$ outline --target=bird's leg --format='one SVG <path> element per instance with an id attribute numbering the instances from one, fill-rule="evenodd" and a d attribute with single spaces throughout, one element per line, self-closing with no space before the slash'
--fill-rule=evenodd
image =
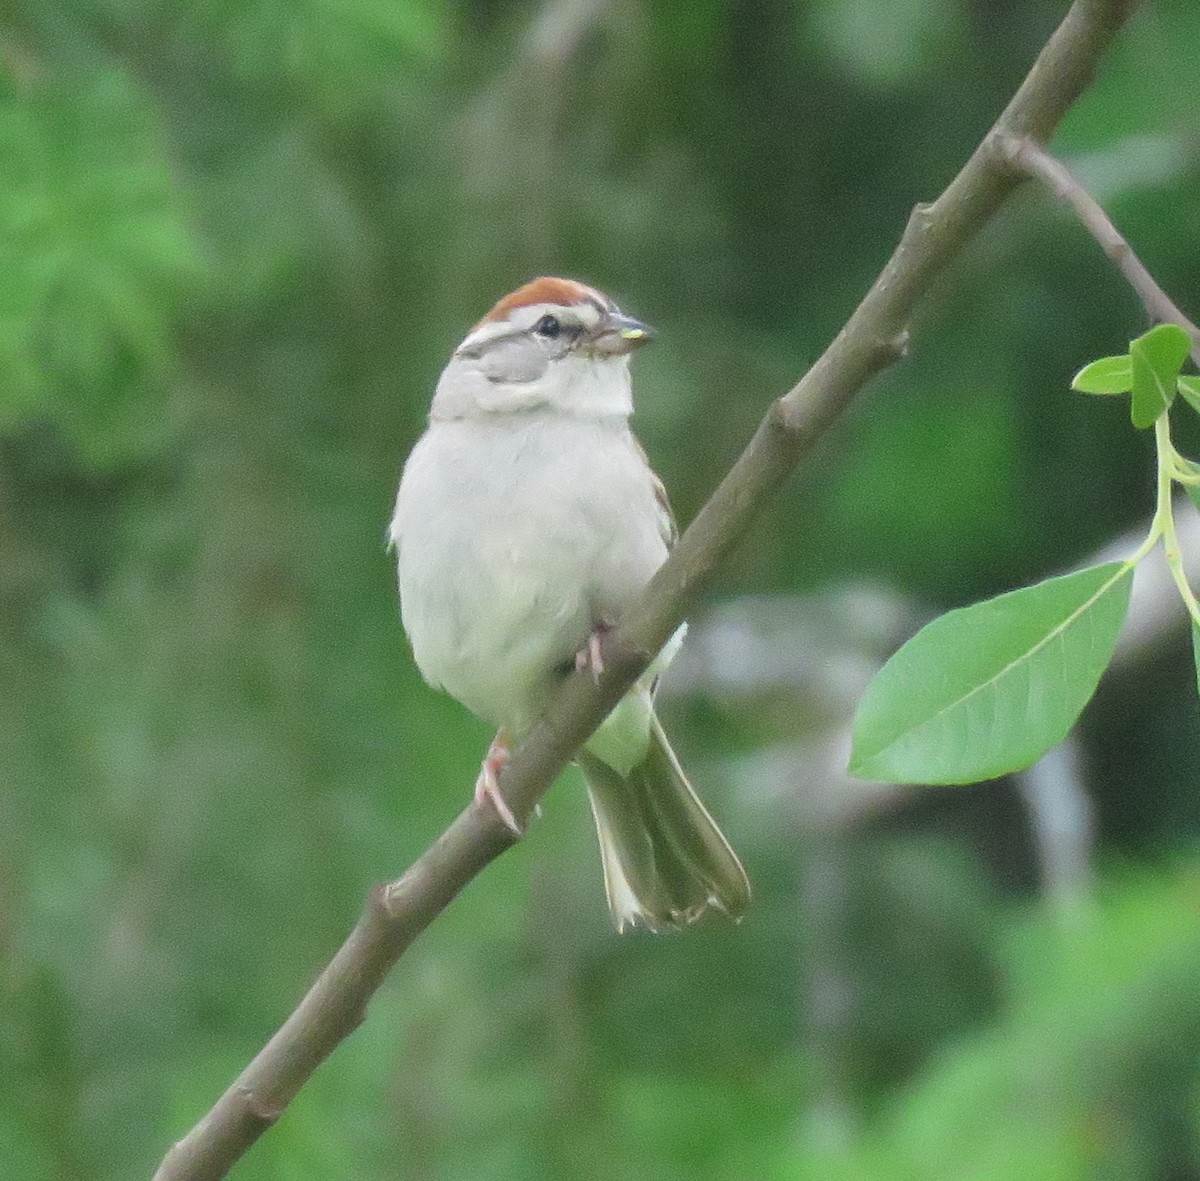
<path id="1" fill-rule="evenodd" d="M 575 660 L 576 670 L 591 669 L 593 681 L 598 684 L 605 670 L 601 648 L 603 637 L 613 626 L 609 621 L 600 619 L 589 636 L 586 645 L 577 654 Z"/>
<path id="2" fill-rule="evenodd" d="M 523 830 L 501 792 L 498 783 L 498 774 L 511 757 L 506 731 L 501 727 L 492 740 L 482 764 L 475 786 L 474 801 L 477 805 L 490 804 L 503 823 L 518 837 L 523 836 Z"/>

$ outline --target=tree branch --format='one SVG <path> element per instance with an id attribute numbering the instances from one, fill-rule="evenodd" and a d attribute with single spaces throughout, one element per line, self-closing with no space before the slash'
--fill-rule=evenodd
<path id="1" fill-rule="evenodd" d="M 568 677 L 553 705 L 518 746 L 499 778 L 514 814 L 524 819 L 574 754 L 680 624 L 702 588 L 781 485 L 871 377 L 905 351 L 908 318 L 939 272 L 958 254 L 1023 177 L 996 146 L 999 136 L 1045 141 L 1090 80 L 1101 53 L 1135 7 L 1137 0 L 1075 0 L 1004 112 L 950 185 L 932 205 L 918 205 L 893 256 L 852 317 L 814 366 L 793 389 L 773 403 L 752 440 L 639 599 L 604 639 L 605 672 L 598 686 L 584 673 Z M 154 1181 L 211 1181 L 223 1177 L 262 1132 L 276 1120 L 314 1070 L 359 1023 L 370 998 L 400 955 L 466 884 L 515 839 L 492 812 L 468 806 L 438 840 L 399 880 L 374 889 L 354 930 L 287 1021 L 198 1124 L 166 1154 Z"/>
<path id="2" fill-rule="evenodd" d="M 1059 198 L 1071 207 L 1083 225 L 1099 244 L 1108 258 L 1116 265 L 1140 299 L 1148 314 L 1154 321 L 1174 323 L 1186 331 L 1192 339 L 1191 357 L 1200 368 L 1200 328 L 1190 321 L 1164 292 L 1101 207 L 1062 163 L 1032 139 L 1002 134 L 997 136 L 997 144 L 1012 164 L 1031 177 L 1041 181 Z"/>

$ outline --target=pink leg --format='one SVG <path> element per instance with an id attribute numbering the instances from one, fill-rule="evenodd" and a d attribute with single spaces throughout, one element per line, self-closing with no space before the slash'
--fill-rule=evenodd
<path id="1" fill-rule="evenodd" d="M 578 672 L 590 667 L 594 683 L 598 683 L 605 670 L 601 648 L 602 638 L 611 627 L 610 623 L 600 622 L 589 636 L 585 647 L 578 652 L 575 659 L 575 666 Z"/>
<path id="2" fill-rule="evenodd" d="M 507 762 L 510 756 L 506 732 L 502 729 L 497 732 L 484 759 L 475 785 L 474 800 L 477 805 L 490 804 L 503 823 L 519 837 L 523 835 L 522 828 L 499 789 L 498 774 Z"/>

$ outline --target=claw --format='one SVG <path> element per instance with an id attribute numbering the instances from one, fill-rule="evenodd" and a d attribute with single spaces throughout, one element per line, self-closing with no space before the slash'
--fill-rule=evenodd
<path id="1" fill-rule="evenodd" d="M 523 836 L 523 829 L 499 789 L 498 774 L 509 760 L 510 752 L 505 734 L 502 729 L 495 736 L 484 759 L 475 785 L 474 800 L 477 805 L 489 804 L 505 825 L 518 837 Z"/>
<path id="2" fill-rule="evenodd" d="M 578 652 L 575 659 L 576 670 L 590 669 L 594 683 L 598 684 L 605 670 L 601 647 L 603 636 L 609 629 L 608 625 L 600 624 L 589 636 L 585 647 Z"/>

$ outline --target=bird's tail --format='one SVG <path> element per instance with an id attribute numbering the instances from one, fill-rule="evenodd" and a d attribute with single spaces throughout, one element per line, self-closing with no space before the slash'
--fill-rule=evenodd
<path id="1" fill-rule="evenodd" d="M 651 715 L 649 741 L 644 757 L 625 775 L 586 750 L 579 755 L 599 838 L 608 903 L 618 931 L 641 924 L 653 931 L 682 928 L 711 908 L 739 918 L 750 899 L 750 885 L 739 859 L 691 787 L 656 718 Z"/>

